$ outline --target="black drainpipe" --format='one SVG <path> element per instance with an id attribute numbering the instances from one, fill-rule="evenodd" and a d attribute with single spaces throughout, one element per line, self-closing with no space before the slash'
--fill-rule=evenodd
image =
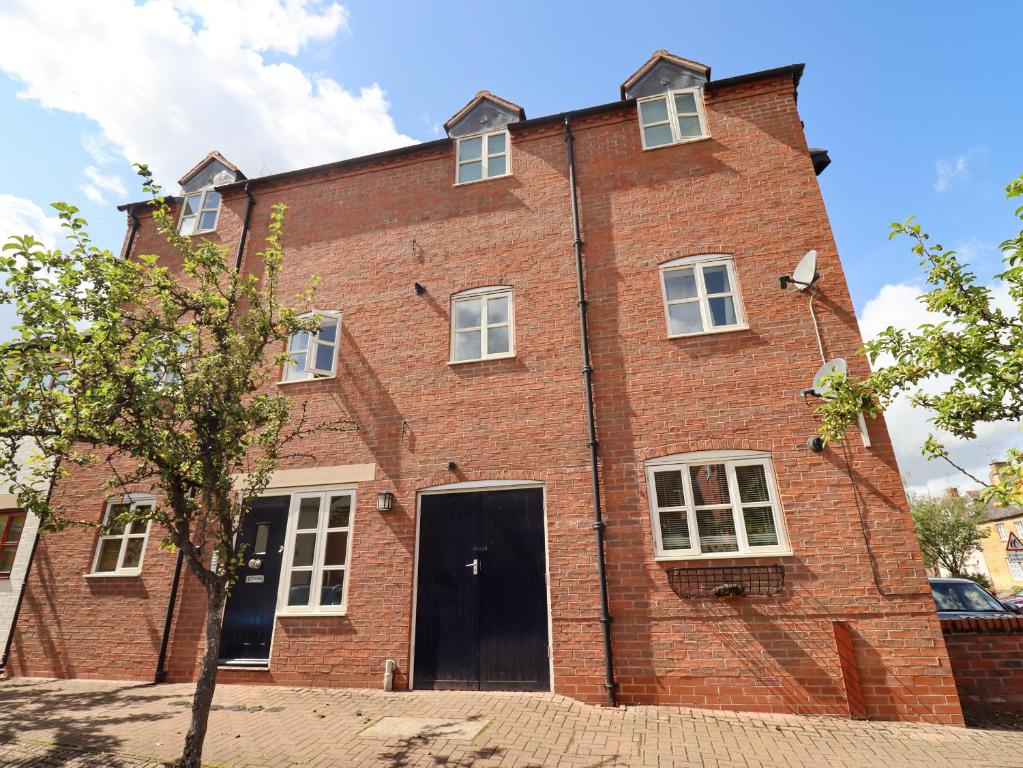
<path id="1" fill-rule="evenodd" d="M 134 241 L 139 225 L 139 220 L 135 212 L 132 208 L 129 213 L 132 222 L 126 247 L 124 254 L 124 258 L 129 258 L 132 250 Z"/>
<path id="2" fill-rule="evenodd" d="M 26 589 L 40 538 L 40 534 L 37 528 L 33 541 L 21 588 L 18 595 L 8 635 L 5 644 L 3 655 L 0 661 L 0 670 L 6 670 L 10 652 Z M 47 492 L 46 503 L 48 507 L 52 495 L 54 482 L 52 479 Z"/>
<path id="3" fill-rule="evenodd" d="M 241 232 L 236 262 L 236 269 L 240 270 L 242 265 L 243 255 L 250 223 L 251 215 L 255 200 L 250 189 L 250 182 L 247 181 L 244 187 L 244 190 L 248 199 Z"/>
<path id="4" fill-rule="evenodd" d="M 593 528 L 596 535 L 598 579 L 599 583 L 605 664 L 605 685 L 609 707 L 616 707 L 616 687 L 612 652 L 611 629 L 605 560 L 605 525 L 602 519 L 598 457 L 598 446 L 594 413 L 591 361 L 589 347 L 583 256 L 575 175 L 574 142 L 570 121 L 570 115 L 566 114 L 564 119 L 568 162 L 568 178 L 570 190 L 579 313 L 581 328 L 581 346 L 585 392 L 594 514 Z"/>

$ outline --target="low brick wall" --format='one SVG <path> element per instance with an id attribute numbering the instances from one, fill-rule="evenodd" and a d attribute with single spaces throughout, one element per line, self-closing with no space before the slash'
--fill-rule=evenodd
<path id="1" fill-rule="evenodd" d="M 1023 616 L 1004 619 L 952 619 L 940 621 L 962 706 L 967 713 L 996 709 L 1002 712 L 1023 713 Z"/>

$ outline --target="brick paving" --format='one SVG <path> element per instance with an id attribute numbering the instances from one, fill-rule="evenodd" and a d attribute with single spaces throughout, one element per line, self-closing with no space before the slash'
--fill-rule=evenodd
<path id="1" fill-rule="evenodd" d="M 1023 767 L 1023 734 L 1015 732 L 776 715 L 756 715 L 670 707 L 598 708 L 552 694 L 428 692 L 386 694 L 380 691 L 223 685 L 218 688 L 204 755 L 208 765 L 254 768 L 260 766 L 430 766 L 434 768 L 530 766 L 588 767 L 619 766 L 699 766 L 707 768 L 800 768 L 806 766 L 896 768 L 904 766 L 1000 768 Z M 90 768 L 153 768 L 175 756 L 188 722 L 190 685 L 152 686 L 117 682 L 16 679 L 0 682 L 0 764 L 7 766 Z M 470 740 L 426 734 L 374 739 L 361 733 L 385 718 L 425 718 L 434 723 L 485 722 Z"/>

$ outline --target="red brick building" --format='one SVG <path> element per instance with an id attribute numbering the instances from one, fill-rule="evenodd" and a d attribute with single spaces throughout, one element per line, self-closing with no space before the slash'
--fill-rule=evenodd
<path id="1" fill-rule="evenodd" d="M 183 178 L 182 227 L 237 248 L 251 195 L 251 227 L 240 265 L 258 249 L 272 203 L 287 203 L 285 295 L 296 295 L 318 274 L 321 333 L 292 340 L 293 361 L 277 386 L 294 398 L 358 421 L 359 431 L 313 437 L 302 448 L 318 459 L 283 467 L 245 531 L 262 562 L 243 570 L 225 621 L 222 681 L 378 688 L 392 659 L 395 687 L 547 689 L 593 703 L 607 702 L 610 679 L 618 703 L 657 703 L 961 723 L 959 703 L 886 428 L 880 418 L 819 453 L 807 445 L 818 429 L 806 391 L 824 358 L 847 358 L 856 370 L 861 339 L 815 173 L 827 156 L 808 149 L 796 107 L 801 64 L 714 82 L 707 67 L 660 51 L 623 84 L 620 101 L 532 120 L 516 105 L 483 91 L 450 120 L 443 140 L 251 180 L 215 154 Z M 9 661 L 13 674 L 154 679 L 175 565 L 154 530 L 100 537 L 94 529 L 74 529 L 40 539 Z M 166 680 L 189 680 L 200 657 L 203 590 L 184 574 L 167 637 Z M 77 472 L 55 491 L 85 517 L 100 522 L 110 506 L 99 467 Z M 164 247 L 143 207 L 130 207 L 132 253 L 159 253 Z M 596 525 L 582 328 L 590 351 L 601 527 Z M 810 249 L 818 253 L 811 286 L 778 283 Z M 581 324 L 576 245 L 582 259 L 587 318 Z M 601 562 L 604 561 L 609 621 L 602 621 Z"/>

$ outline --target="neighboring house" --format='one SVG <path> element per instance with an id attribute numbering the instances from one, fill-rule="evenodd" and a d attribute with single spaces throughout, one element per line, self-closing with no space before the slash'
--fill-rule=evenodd
<path id="1" fill-rule="evenodd" d="M 7 648 L 9 632 L 18 607 L 32 548 L 38 527 L 38 518 L 19 508 L 16 496 L 7 488 L 0 485 L 0 654 Z M 18 466 L 25 466 L 33 450 L 32 442 L 25 442 L 20 447 L 17 456 Z"/>
<path id="2" fill-rule="evenodd" d="M 1023 590 L 1023 507 L 1014 506 L 1008 507 L 991 506 L 986 511 L 988 522 L 979 526 L 988 532 L 982 543 L 982 554 L 996 593 L 1003 596 Z"/>
<path id="3" fill-rule="evenodd" d="M 204 235 L 236 251 L 251 209 L 251 231 L 239 265 L 251 270 L 273 203 L 286 202 L 284 297 L 295 297 L 319 274 L 319 333 L 293 337 L 277 388 L 298 401 L 357 420 L 359 431 L 312 437 L 296 452 L 314 455 L 282 466 L 242 532 L 253 554 L 232 592 L 225 619 L 220 680 L 379 688 L 392 661 L 395 688 L 550 690 L 588 702 L 653 703 L 962 723 L 958 699 L 887 429 L 880 418 L 819 453 L 811 443 L 819 425 L 805 391 L 824 357 L 845 357 L 858 375 L 866 373 L 855 316 L 815 173 L 828 163 L 825 151 L 808 149 L 796 103 L 802 64 L 713 81 L 708 67 L 660 51 L 623 83 L 619 101 L 529 120 L 522 108 L 484 90 L 446 122 L 447 138 L 252 180 L 214 153 L 181 180 L 185 196 L 171 199 L 185 232 Z M 161 532 L 140 528 L 101 536 L 96 529 L 73 528 L 41 539 L 11 657 L 17 675 L 154 679 L 176 558 L 160 549 Z M 193 679 L 201 647 L 204 594 L 188 573 L 181 582 L 166 654 L 167 680 Z M 101 463 L 74 471 L 54 492 L 82 518 L 100 522 L 119 504 L 160 503 L 141 494 L 109 499 Z M 145 204 L 129 204 L 129 253 L 167 253 Z M 780 281 L 813 248 L 820 278 L 811 287 Z M 592 352 L 593 408 L 588 407 L 583 342 Z M 610 616 L 603 615 L 601 573 L 605 571 Z M 846 99 L 818 85 L 815 99 Z M 606 526 L 596 523 L 595 485 Z M 599 459 L 599 477 L 591 474 L 591 447 Z"/>

